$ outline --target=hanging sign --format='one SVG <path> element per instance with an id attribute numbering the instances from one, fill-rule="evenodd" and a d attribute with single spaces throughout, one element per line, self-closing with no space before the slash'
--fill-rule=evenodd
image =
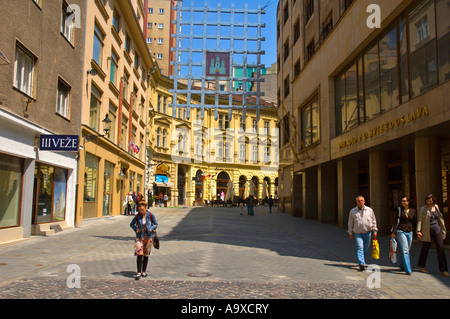
<path id="1" fill-rule="evenodd" d="M 54 151 L 78 151 L 78 135 L 40 135 L 39 150 Z"/>

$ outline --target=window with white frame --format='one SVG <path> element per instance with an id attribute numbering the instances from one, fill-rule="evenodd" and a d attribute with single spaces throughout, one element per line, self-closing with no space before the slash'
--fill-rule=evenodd
<path id="1" fill-rule="evenodd" d="M 29 96 L 33 96 L 33 82 L 35 63 L 35 58 L 31 54 L 27 52 L 19 46 L 16 46 L 15 62 L 14 71 L 14 87 L 25 93 Z"/>
<path id="2" fill-rule="evenodd" d="M 159 9 L 159 14 L 164 14 L 164 9 L 162 8 Z"/>
<path id="3" fill-rule="evenodd" d="M 225 158 L 227 159 L 231 159 L 231 144 L 228 142 L 226 142 L 225 145 Z"/>
<path id="4" fill-rule="evenodd" d="M 239 159 L 243 161 L 245 161 L 246 157 L 246 145 L 245 143 L 241 143 L 240 146 Z"/>
<path id="5" fill-rule="evenodd" d="M 157 55 L 157 59 L 163 59 L 163 54 L 162 53 L 158 53 Z"/>
<path id="6" fill-rule="evenodd" d="M 149 37 L 147 39 L 147 44 L 151 44 L 152 43 L 152 39 L 153 38 Z"/>
<path id="7" fill-rule="evenodd" d="M 56 108 L 56 112 L 61 115 L 67 118 L 69 117 L 69 103 L 70 91 L 71 89 L 69 85 L 64 81 L 60 78 L 58 78 L 57 102 Z"/>
<path id="8" fill-rule="evenodd" d="M 252 125 L 253 133 L 257 133 L 258 131 L 258 121 L 255 119 L 252 120 Z"/>
<path id="9" fill-rule="evenodd" d="M 163 44 L 163 38 L 158 38 L 158 44 Z"/>
<path id="10" fill-rule="evenodd" d="M 165 130 L 164 128 L 162 135 L 162 147 L 165 148 L 166 148 L 167 132 L 166 128 Z"/>
<path id="11" fill-rule="evenodd" d="M 62 5 L 61 32 L 67 40 L 71 43 L 73 43 L 73 34 L 75 18 L 75 14 L 73 16 L 68 4 L 64 1 L 63 1 Z M 72 16 L 72 20 L 69 18 Z"/>
<path id="12" fill-rule="evenodd" d="M 158 29 L 164 29 L 164 24 L 163 23 L 159 23 L 158 25 Z"/>
<path id="13" fill-rule="evenodd" d="M 217 159 L 223 159 L 223 142 L 219 142 L 218 144 L 217 153 Z"/>
<path id="14" fill-rule="evenodd" d="M 264 161 L 265 163 L 269 163 L 270 161 L 270 147 L 266 146 L 264 148 Z"/>
<path id="15" fill-rule="evenodd" d="M 253 145 L 252 148 L 252 160 L 255 164 L 258 160 L 258 147 L 257 145 Z"/>
<path id="16" fill-rule="evenodd" d="M 246 129 L 246 125 L 245 120 L 242 116 L 240 119 L 240 131 L 245 131 Z"/>
<path id="17" fill-rule="evenodd" d="M 157 129 L 156 140 L 156 146 L 159 147 L 161 146 L 161 128 L 159 128 Z"/>

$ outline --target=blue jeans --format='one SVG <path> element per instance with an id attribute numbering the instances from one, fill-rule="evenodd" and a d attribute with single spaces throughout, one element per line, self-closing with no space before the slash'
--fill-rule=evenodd
<path id="1" fill-rule="evenodd" d="M 371 251 L 370 247 L 371 239 L 371 232 L 367 232 L 369 233 L 363 233 L 357 234 L 359 233 L 354 233 L 354 237 L 356 242 L 357 248 L 357 257 L 359 265 L 366 265 L 365 260 L 369 251 Z"/>
<path id="2" fill-rule="evenodd" d="M 406 272 L 406 273 L 410 273 L 412 272 L 410 262 L 410 256 L 409 252 L 410 250 L 413 237 L 413 233 L 411 232 L 404 232 L 398 229 L 396 234 L 397 240 L 397 255 L 398 261 L 400 268 Z"/>

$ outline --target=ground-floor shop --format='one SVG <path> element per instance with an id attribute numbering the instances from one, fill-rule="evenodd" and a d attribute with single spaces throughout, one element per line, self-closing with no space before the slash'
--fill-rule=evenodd
<path id="1" fill-rule="evenodd" d="M 262 202 L 271 196 L 277 199 L 278 195 L 278 173 L 276 168 L 244 165 L 220 165 L 220 163 L 203 164 L 195 163 L 176 163 L 162 157 L 150 164 L 149 185 L 148 189 L 153 197 L 154 202 L 159 203 L 159 197 L 167 196 L 169 206 L 183 206 L 204 205 L 214 200 L 224 202 L 231 200 L 234 204 L 241 199 L 245 199 L 251 194 L 256 199 Z"/>
<path id="2" fill-rule="evenodd" d="M 82 127 L 82 136 L 80 141 L 83 145 L 79 155 L 79 165 L 78 188 L 77 207 L 76 222 L 79 223 L 85 219 L 101 217 L 107 215 L 118 215 L 124 213 L 125 206 L 123 205 L 125 198 L 130 192 L 136 196 L 140 193 L 145 194 L 144 186 L 145 168 L 145 163 L 140 160 L 133 151 L 127 152 L 108 139 L 100 136 L 87 127 Z"/>
<path id="3" fill-rule="evenodd" d="M 39 148 L 39 135 L 52 135 L 52 133 L 30 122 L 18 117 L 11 113 L 1 110 L 0 115 L 0 192 L 2 199 L 0 203 L 0 243 L 29 237 L 34 234 L 48 234 L 65 228 L 69 228 L 74 226 L 77 163 L 76 152 L 52 151 L 44 151 Z"/>

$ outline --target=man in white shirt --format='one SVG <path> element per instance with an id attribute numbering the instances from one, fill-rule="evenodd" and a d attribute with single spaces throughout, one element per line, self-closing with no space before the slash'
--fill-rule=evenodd
<path id="1" fill-rule="evenodd" d="M 369 251 L 371 240 L 372 231 L 374 235 L 375 240 L 377 236 L 377 226 L 375 214 L 371 208 L 365 205 L 365 200 L 363 196 L 358 196 L 356 199 L 357 206 L 352 209 L 349 214 L 348 225 L 348 232 L 351 239 L 355 239 L 357 247 L 357 256 L 360 270 L 365 270 L 365 260 Z"/>

